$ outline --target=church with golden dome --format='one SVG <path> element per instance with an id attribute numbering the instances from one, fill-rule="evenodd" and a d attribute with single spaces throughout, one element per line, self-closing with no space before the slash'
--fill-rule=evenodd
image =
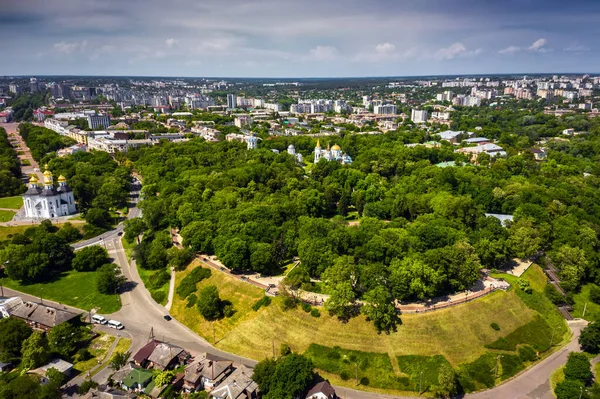
<path id="1" fill-rule="evenodd" d="M 44 175 L 43 186 L 39 186 L 37 175 L 32 175 L 29 181 L 29 188 L 23 195 L 25 214 L 26 218 L 33 219 L 47 219 L 70 215 L 77 213 L 77 210 L 72 189 L 67 185 L 66 178 L 61 175 L 58 179 L 58 186 L 54 185 L 53 175 L 46 164 Z"/>
<path id="2" fill-rule="evenodd" d="M 325 159 L 328 161 L 335 161 L 339 162 L 343 164 L 352 164 L 352 159 L 349 155 L 342 152 L 341 147 L 336 144 L 331 147 L 332 148 L 327 147 L 327 149 L 322 149 L 320 145 L 320 141 L 317 141 L 314 153 L 314 164 L 318 163 L 320 159 Z"/>

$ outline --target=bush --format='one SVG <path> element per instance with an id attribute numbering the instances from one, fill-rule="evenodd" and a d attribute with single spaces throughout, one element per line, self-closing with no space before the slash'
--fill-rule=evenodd
<path id="1" fill-rule="evenodd" d="M 170 281 L 170 275 L 166 269 L 162 269 L 151 274 L 148 280 L 149 290 L 156 290 L 161 288 Z"/>
<path id="2" fill-rule="evenodd" d="M 370 382 L 368 378 L 366 377 L 364 377 L 360 379 L 360 385 L 367 386 L 368 386 Z"/>
<path id="3" fill-rule="evenodd" d="M 264 296 L 256 302 L 255 303 L 252 307 L 252 308 L 254 311 L 258 311 L 260 308 L 264 306 L 264 307 L 269 306 L 271 302 L 271 298 L 267 296 Z"/>
<path id="4" fill-rule="evenodd" d="M 510 355 L 504 354 L 500 359 L 501 366 L 502 372 L 501 376 L 501 380 L 504 380 L 513 376 L 523 369 L 524 366 L 519 356 L 514 355 Z"/>
<path id="5" fill-rule="evenodd" d="M 233 306 L 234 305 L 228 304 L 223 307 L 223 315 L 227 318 L 231 317 L 235 314 L 235 310 Z"/>
<path id="6" fill-rule="evenodd" d="M 344 381 L 346 381 L 350 378 L 348 374 L 348 372 L 344 371 L 343 370 L 340 374 L 340 378 Z"/>
<path id="7" fill-rule="evenodd" d="M 600 323 L 592 323 L 587 326 L 583 329 L 579 338 L 579 343 L 584 351 L 592 354 L 596 354 L 600 353 Z"/>
<path id="8" fill-rule="evenodd" d="M 523 362 L 528 361 L 532 362 L 536 360 L 537 360 L 537 355 L 535 351 L 531 346 L 527 345 L 518 349 L 519 356 Z"/>
<path id="9" fill-rule="evenodd" d="M 559 383 L 558 383 L 556 387 L 554 392 L 557 399 L 578 399 L 584 387 L 582 383 L 578 381 L 574 380 L 565 380 Z"/>
<path id="10" fill-rule="evenodd" d="M 586 385 L 593 380 L 593 375 L 591 369 L 591 365 L 589 360 L 586 354 L 579 352 L 573 352 L 569 354 L 568 360 L 565 366 L 564 371 L 565 377 L 566 379 L 575 380 L 579 381 Z"/>
<path id="11" fill-rule="evenodd" d="M 548 298 L 554 305 L 561 305 L 565 303 L 565 299 L 562 294 L 560 294 L 552 284 L 547 284 L 544 289 L 544 293 Z"/>
<path id="12" fill-rule="evenodd" d="M 197 267 L 189 273 L 181 282 L 179 286 L 177 287 L 176 292 L 180 297 L 182 299 L 184 299 L 194 292 L 196 291 L 196 285 L 201 281 L 210 277 L 212 272 L 208 269 L 200 267 Z"/>
<path id="13" fill-rule="evenodd" d="M 195 306 L 197 300 L 197 296 L 193 293 L 187 298 L 187 302 L 186 306 L 187 308 L 191 308 L 191 307 Z"/>
<path id="14" fill-rule="evenodd" d="M 311 305 L 305 302 L 302 302 L 301 305 L 302 310 L 307 313 L 310 313 L 312 309 Z"/>
<path id="15" fill-rule="evenodd" d="M 597 285 L 592 285 L 590 289 L 590 291 L 589 296 L 591 301 L 597 304 L 600 304 L 600 287 L 596 286 Z"/>
<path id="16" fill-rule="evenodd" d="M 319 309 L 315 308 L 313 308 L 310 313 L 311 316 L 317 318 L 319 318 L 321 314 L 320 313 Z"/>
<path id="17" fill-rule="evenodd" d="M 288 354 L 292 353 L 291 349 L 288 344 L 282 343 L 280 346 L 280 355 L 283 356 L 290 355 Z"/>
<path id="18" fill-rule="evenodd" d="M 296 308 L 297 304 L 297 303 L 296 299 L 290 296 L 285 296 L 287 297 L 284 297 L 281 303 L 281 307 L 283 311 L 285 311 Z"/>
<path id="19" fill-rule="evenodd" d="M 88 379 L 85 379 L 79 386 L 77 390 L 77 391 L 79 395 L 83 395 L 87 393 L 90 389 L 98 387 L 99 384 L 92 380 Z"/>
<path id="20" fill-rule="evenodd" d="M 474 381 L 478 382 L 489 388 L 493 387 L 495 383 L 494 378 L 494 374 L 489 371 L 496 367 L 496 355 L 491 353 L 486 353 L 474 361 L 463 366 L 470 379 Z M 463 380 L 461 377 L 461 383 Z"/>
<path id="21" fill-rule="evenodd" d="M 493 321 L 490 325 L 491 328 L 497 331 L 501 330 L 500 329 L 500 326 L 496 323 L 494 322 Z"/>
<path id="22" fill-rule="evenodd" d="M 161 303 L 166 299 L 167 295 L 164 291 L 155 291 L 151 293 L 151 296 L 154 301 L 160 304 Z"/>
<path id="23" fill-rule="evenodd" d="M 78 361 L 85 361 L 90 359 L 93 357 L 92 355 L 87 348 L 81 348 L 77 353 Z"/>
<path id="24" fill-rule="evenodd" d="M 517 284 L 525 293 L 530 294 L 532 293 L 532 288 L 531 290 L 530 284 L 528 280 L 523 278 L 519 278 L 517 281 Z"/>
<path id="25" fill-rule="evenodd" d="M 221 301 L 217 287 L 213 285 L 209 285 L 201 290 L 197 300 L 196 305 L 200 314 L 208 321 L 212 321 L 221 318 L 223 315 L 222 301 Z"/>

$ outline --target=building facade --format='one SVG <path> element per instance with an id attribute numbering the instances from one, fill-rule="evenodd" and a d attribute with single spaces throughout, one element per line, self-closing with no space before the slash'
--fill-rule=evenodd
<path id="1" fill-rule="evenodd" d="M 34 175 L 30 178 L 29 185 L 29 189 L 24 193 L 23 198 L 26 217 L 32 219 L 46 219 L 75 214 L 77 210 L 72 189 L 67 185 L 65 177 L 61 175 L 58 179 L 59 184 L 57 188 L 54 185 L 53 176 L 47 165 L 44 174 L 44 181 L 43 188 L 39 186 L 37 177 Z"/>

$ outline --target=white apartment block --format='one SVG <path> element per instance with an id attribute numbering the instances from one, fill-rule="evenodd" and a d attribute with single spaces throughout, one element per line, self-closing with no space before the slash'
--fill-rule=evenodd
<path id="1" fill-rule="evenodd" d="M 87 117 L 88 121 L 88 125 L 90 129 L 96 129 L 99 127 L 107 128 L 110 127 L 110 118 L 108 114 L 104 115 L 88 115 Z"/>
<path id="2" fill-rule="evenodd" d="M 411 120 L 415 123 L 423 123 L 427 122 L 428 116 L 428 112 L 425 110 L 421 110 L 413 109 L 411 112 Z"/>
<path id="3" fill-rule="evenodd" d="M 396 115 L 397 113 L 397 106 L 392 104 L 387 104 L 385 105 L 380 105 L 374 106 L 374 114 L 379 115 Z"/>
<path id="4" fill-rule="evenodd" d="M 452 91 L 445 91 L 445 92 L 437 94 L 436 99 L 436 100 L 441 102 L 448 101 L 452 101 L 454 94 Z"/>

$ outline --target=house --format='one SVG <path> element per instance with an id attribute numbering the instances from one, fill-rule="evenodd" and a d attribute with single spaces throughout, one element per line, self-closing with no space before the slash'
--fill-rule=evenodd
<path id="1" fill-rule="evenodd" d="M 47 332 L 53 327 L 66 322 L 74 321 L 80 315 L 69 311 L 60 309 L 32 302 L 25 302 L 13 308 L 9 313 L 11 317 L 22 318 L 31 328 Z"/>
<path id="2" fill-rule="evenodd" d="M 459 141 L 459 137 L 463 136 L 470 137 L 474 135 L 474 133 L 463 131 L 456 131 L 449 130 L 442 132 L 436 134 L 443 140 L 445 140 L 453 144 L 457 144 Z"/>
<path id="3" fill-rule="evenodd" d="M 41 385 L 47 384 L 50 380 L 46 377 L 48 370 L 53 368 L 60 372 L 66 376 L 70 376 L 73 368 L 73 364 L 58 358 L 52 360 L 47 364 L 43 366 L 33 370 L 28 371 L 28 373 L 40 375 L 41 379 Z"/>
<path id="4" fill-rule="evenodd" d="M 253 370 L 242 365 L 238 368 L 230 375 L 217 387 L 210 392 L 210 396 L 215 399 L 257 399 L 260 395 L 260 391 L 258 385 L 252 380 Z"/>
<path id="5" fill-rule="evenodd" d="M 547 158 L 547 154 L 545 150 L 543 149 L 533 148 L 532 147 L 530 151 L 533 153 L 535 161 L 542 161 L 546 159 Z"/>
<path id="6" fill-rule="evenodd" d="M 152 380 L 152 373 L 151 371 L 139 368 L 132 368 L 126 376 L 120 381 L 119 381 L 123 389 L 138 392 L 142 391 L 149 385 Z"/>
<path id="7" fill-rule="evenodd" d="M 111 388 L 107 386 L 99 386 L 98 388 L 90 390 L 87 394 L 79 397 L 82 399 L 133 399 L 137 398 L 137 395 L 120 390 Z"/>
<path id="8" fill-rule="evenodd" d="M 11 298 L 6 298 L 0 299 L 0 318 L 6 318 L 10 317 L 10 314 L 14 308 L 15 308 L 22 305 L 23 303 L 22 299 L 19 297 L 13 297 Z"/>
<path id="9" fill-rule="evenodd" d="M 487 143 L 489 144 L 484 144 L 473 147 L 464 147 L 455 151 L 468 155 L 472 160 L 476 160 L 478 155 L 484 153 L 489 155 L 493 158 L 497 156 L 506 156 L 505 150 L 501 147 L 497 145 L 492 143 Z"/>
<path id="10" fill-rule="evenodd" d="M 482 145 L 491 143 L 491 140 L 487 139 L 489 138 L 482 137 L 477 137 L 473 138 L 470 138 L 463 141 L 467 144 L 473 144 Z"/>
<path id="11" fill-rule="evenodd" d="M 338 398 L 333 388 L 328 381 L 324 381 L 316 384 L 309 390 L 307 394 L 306 399 L 336 399 Z"/>
<path id="12" fill-rule="evenodd" d="M 134 355 L 133 360 L 136 365 L 147 369 L 152 368 L 162 370 L 172 369 L 183 363 L 191 356 L 181 348 L 155 340 L 151 340 Z"/>
<path id="13" fill-rule="evenodd" d="M 186 367 L 183 382 L 183 389 L 189 392 L 196 391 L 202 389 L 209 391 L 222 382 L 232 371 L 232 362 L 209 354 L 205 353 L 194 360 L 191 364 Z"/>

